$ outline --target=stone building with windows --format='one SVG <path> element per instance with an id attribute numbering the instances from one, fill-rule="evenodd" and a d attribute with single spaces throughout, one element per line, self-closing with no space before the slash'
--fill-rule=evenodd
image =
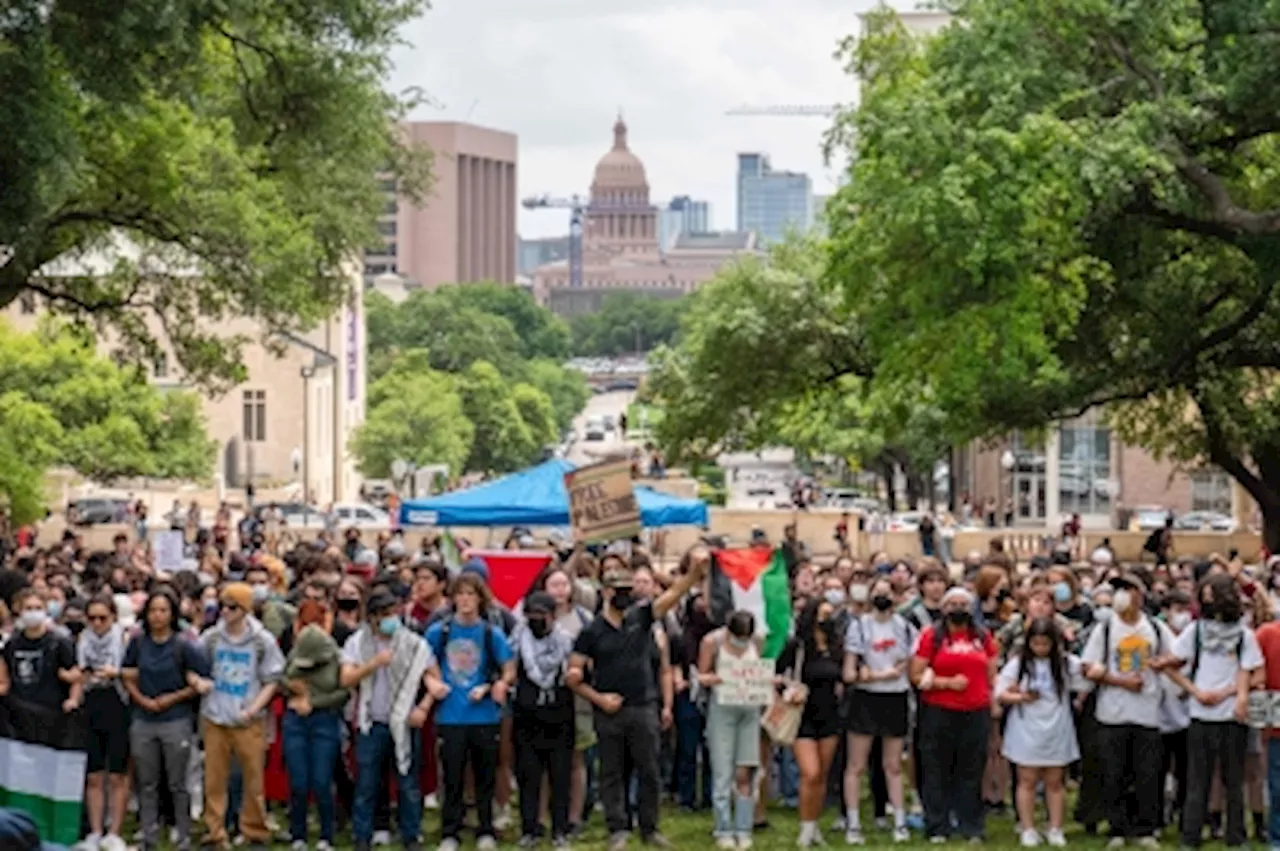
<path id="1" fill-rule="evenodd" d="M 208 435 L 217 443 L 217 459 L 209 477 L 231 487 L 242 487 L 250 481 L 262 486 L 296 485 L 300 497 L 304 489 L 318 504 L 356 500 L 362 483 L 348 450 L 350 438 L 365 416 L 366 370 L 363 288 L 359 268 L 353 265 L 351 296 L 347 304 L 326 322 L 304 334 L 263 339 L 262 329 L 250 321 L 238 319 L 217 323 L 220 336 L 245 335 L 250 341 L 242 351 L 247 380 L 219 397 L 199 391 Z M 109 247 L 72 258 L 59 258 L 40 272 L 48 278 L 107 274 L 122 253 L 137 259 L 138 249 L 119 237 Z M 15 329 L 34 329 L 44 308 L 33 294 L 26 294 L 0 313 Z M 160 389 L 187 389 L 169 356 L 162 354 L 151 367 L 151 381 Z M 103 352 L 112 351 L 111 339 L 101 340 Z M 190 274 L 179 269 L 164 274 Z"/>

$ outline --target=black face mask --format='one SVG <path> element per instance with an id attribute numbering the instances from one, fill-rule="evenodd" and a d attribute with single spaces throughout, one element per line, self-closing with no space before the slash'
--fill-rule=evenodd
<path id="1" fill-rule="evenodd" d="M 946 619 L 949 624 L 956 626 L 966 626 L 972 621 L 972 613 L 966 609 L 949 611 L 946 615 Z"/>
<path id="2" fill-rule="evenodd" d="M 349 598 L 341 598 L 336 601 L 336 606 L 339 611 L 350 612 L 358 611 L 361 602 L 357 599 Z"/>
<path id="3" fill-rule="evenodd" d="M 65 624 L 66 629 L 70 632 L 71 635 L 76 636 L 80 635 L 84 630 L 86 626 L 85 622 L 75 621 L 70 621 Z"/>
<path id="4" fill-rule="evenodd" d="M 837 625 L 833 619 L 819 621 L 818 628 L 825 633 L 828 638 L 830 638 L 836 634 L 837 629 Z"/>
<path id="5" fill-rule="evenodd" d="M 632 588 L 615 588 L 611 604 L 615 610 L 621 612 L 626 610 L 633 604 L 634 600 Z"/>
<path id="6" fill-rule="evenodd" d="M 872 604 L 877 610 L 882 612 L 891 609 L 893 605 L 893 601 L 890 596 L 882 595 L 878 595 L 872 599 Z"/>
<path id="7" fill-rule="evenodd" d="M 1200 612 L 1202 617 L 1208 619 L 1214 618 L 1216 613 L 1216 607 L 1213 601 L 1202 601 L 1200 605 Z"/>
<path id="8" fill-rule="evenodd" d="M 544 617 L 528 618 L 528 623 L 530 631 L 535 638 L 540 639 L 545 638 L 551 632 L 551 622 Z"/>

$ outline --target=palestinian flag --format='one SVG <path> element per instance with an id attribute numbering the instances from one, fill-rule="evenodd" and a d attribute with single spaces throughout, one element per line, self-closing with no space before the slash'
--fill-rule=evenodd
<path id="1" fill-rule="evenodd" d="M 489 551 L 473 550 L 468 553 L 471 559 L 481 559 L 486 565 L 489 572 L 488 585 L 495 598 L 510 608 L 514 608 L 527 594 L 533 582 L 553 558 L 553 553 L 542 551 L 498 550 Z"/>
<path id="2" fill-rule="evenodd" d="M 710 576 L 708 610 L 714 624 L 724 624 L 730 614 L 738 610 L 746 610 L 754 614 L 758 633 L 764 637 L 764 657 L 776 658 L 781 652 L 789 636 L 792 616 L 792 606 L 788 573 L 781 550 L 759 547 L 738 550 L 719 550 L 715 551 Z"/>
<path id="3" fill-rule="evenodd" d="M 76 714 L 69 715 L 30 704 L 11 697 L 0 699 L 0 806 L 19 810 L 28 814 L 35 822 L 42 840 L 55 846 L 71 847 L 79 841 L 87 757 L 84 747 L 82 719 Z"/>
<path id="4" fill-rule="evenodd" d="M 450 530 L 446 529 L 440 538 L 439 547 L 443 561 L 450 575 L 455 576 L 460 572 L 462 561 L 461 554 L 456 542 Z"/>

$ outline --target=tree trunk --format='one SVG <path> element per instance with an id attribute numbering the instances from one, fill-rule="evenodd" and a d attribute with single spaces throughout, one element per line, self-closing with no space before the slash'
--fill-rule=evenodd
<path id="1" fill-rule="evenodd" d="M 889 513 L 896 513 L 898 509 L 897 502 L 897 496 L 894 484 L 894 466 L 892 460 L 884 460 L 878 465 L 879 469 L 878 471 L 885 483 L 886 501 Z"/>

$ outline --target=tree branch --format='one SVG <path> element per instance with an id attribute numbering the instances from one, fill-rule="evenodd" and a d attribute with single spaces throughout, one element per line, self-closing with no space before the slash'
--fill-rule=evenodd
<path id="1" fill-rule="evenodd" d="M 1209 204 L 1215 222 L 1228 227 L 1241 234 L 1263 235 L 1280 233 L 1280 209 L 1258 213 L 1242 208 L 1235 204 L 1226 185 L 1218 176 L 1188 153 L 1184 152 L 1177 163 L 1178 172 L 1198 190 Z"/>

